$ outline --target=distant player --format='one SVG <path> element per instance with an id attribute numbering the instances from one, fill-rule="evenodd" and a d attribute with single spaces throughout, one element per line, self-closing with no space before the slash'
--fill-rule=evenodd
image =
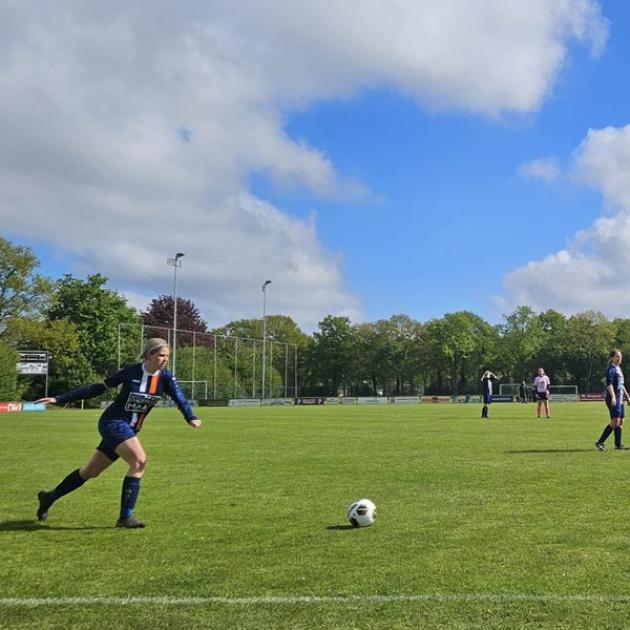
<path id="1" fill-rule="evenodd" d="M 195 417 L 173 374 L 165 369 L 169 356 L 168 343 L 162 339 L 154 338 L 147 341 L 137 364 L 126 366 L 100 383 L 90 385 L 53 397 L 41 398 L 39 403 L 61 404 L 77 400 L 92 398 L 104 393 L 108 388 L 122 386 L 116 398 L 99 418 L 98 429 L 102 439 L 91 458 L 86 465 L 73 471 L 52 490 L 38 492 L 39 506 L 37 512 L 38 521 L 46 520 L 48 511 L 55 501 L 83 485 L 87 480 L 98 476 L 120 457 L 130 466 L 123 480 L 120 515 L 115 527 L 128 528 L 144 528 L 144 524 L 132 515 L 140 490 L 140 483 L 146 465 L 146 455 L 137 435 L 146 417 L 164 393 L 172 398 L 190 426 L 194 428 L 201 426 L 201 420 Z"/>
<path id="2" fill-rule="evenodd" d="M 519 398 L 522 404 L 523 403 L 527 403 L 528 401 L 528 395 L 527 386 L 525 380 L 523 380 L 520 385 L 519 388 Z"/>
<path id="3" fill-rule="evenodd" d="M 489 407 L 492 402 L 493 390 L 493 380 L 496 380 L 497 377 L 491 371 L 487 370 L 483 373 L 481 380 L 482 381 L 483 395 L 483 404 L 481 418 L 488 418 Z"/>
<path id="4" fill-rule="evenodd" d="M 595 444 L 596 448 L 601 451 L 605 451 L 605 443 L 610 434 L 614 431 L 615 447 L 618 451 L 626 449 L 622 442 L 622 429 L 624 418 L 624 409 L 623 402 L 624 398 L 630 399 L 624 384 L 624 376 L 620 366 L 622 361 L 622 354 L 619 350 L 613 349 L 609 356 L 609 364 L 606 374 L 606 396 L 605 401 L 608 408 L 610 418 L 610 422 L 604 429 L 599 439 Z"/>
<path id="5" fill-rule="evenodd" d="M 533 388 L 535 392 L 537 403 L 537 417 L 541 418 L 541 408 L 544 406 L 546 418 L 550 418 L 549 392 L 550 384 L 550 380 L 541 366 L 538 370 L 538 375 L 534 378 Z"/>

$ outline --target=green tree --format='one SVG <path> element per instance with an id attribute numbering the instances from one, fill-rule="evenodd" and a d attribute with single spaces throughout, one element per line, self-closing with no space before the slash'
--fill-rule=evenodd
<path id="1" fill-rule="evenodd" d="M 352 376 L 355 355 L 353 342 L 354 338 L 349 318 L 344 316 L 334 316 L 328 315 L 318 324 L 319 330 L 313 334 L 313 343 L 310 349 L 309 358 L 311 375 L 323 384 L 325 393 L 335 395 L 341 391 L 345 394 L 349 380 Z"/>
<path id="2" fill-rule="evenodd" d="M 501 340 L 498 358 L 498 368 L 504 378 L 511 382 L 519 382 L 528 375 L 534 374 L 539 356 L 545 341 L 545 333 L 542 327 L 541 322 L 535 312 L 528 306 L 518 306 L 512 313 L 504 317 L 505 323 L 499 326 Z"/>
<path id="3" fill-rule="evenodd" d="M 493 351 L 496 344 L 496 331 L 480 317 L 466 310 L 454 313 L 446 314 L 443 318 L 430 321 L 426 326 L 426 347 L 425 360 L 429 363 L 428 367 L 434 375 L 433 386 L 437 393 L 471 393 L 478 390 L 478 380 L 482 371 L 493 357 Z"/>
<path id="4" fill-rule="evenodd" d="M 11 346 L 0 339 L 0 401 L 9 401 L 21 398 L 22 390 L 18 384 L 17 366 L 18 360 L 18 352 Z"/>
<path id="5" fill-rule="evenodd" d="M 586 392 L 603 389 L 603 379 L 608 359 L 608 354 L 613 345 L 615 338 L 615 326 L 600 312 L 588 311 L 583 313 L 579 313 L 569 318 L 568 323 L 569 340 L 572 349 L 568 364 L 572 377 L 581 391 Z"/>
<path id="6" fill-rule="evenodd" d="M 35 316 L 47 305 L 50 298 L 53 286 L 51 281 L 34 273 L 40 262 L 29 248 L 13 244 L 9 241 L 0 237 L 0 336 L 3 336 L 10 321 L 18 318 Z"/>
<path id="7" fill-rule="evenodd" d="M 571 352 L 568 319 L 561 313 L 551 309 L 538 315 L 538 322 L 542 335 L 541 345 L 534 359 L 535 367 L 543 367 L 552 384 L 570 384 L 571 378 L 567 364 L 567 358 Z M 529 383 L 534 379 L 534 373 L 521 376 Z"/>
<path id="8" fill-rule="evenodd" d="M 65 386 L 73 386 L 77 384 L 99 378 L 118 367 L 119 330 L 122 335 L 136 335 L 141 319 L 135 310 L 127 305 L 126 299 L 115 291 L 104 288 L 108 278 L 98 274 L 91 275 L 85 280 L 75 279 L 68 273 L 58 284 L 54 304 L 48 311 L 48 318 L 52 323 L 59 320 L 74 324 L 78 335 L 80 356 L 75 363 L 76 371 L 68 375 Z M 120 326 L 124 324 L 135 324 L 136 327 Z"/>

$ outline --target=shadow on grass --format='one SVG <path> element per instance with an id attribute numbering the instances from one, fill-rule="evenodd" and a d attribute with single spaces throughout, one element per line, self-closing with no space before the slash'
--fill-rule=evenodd
<path id="1" fill-rule="evenodd" d="M 348 525 L 335 525 L 327 526 L 326 529 L 335 531 L 342 530 L 340 531 L 346 530 L 350 530 L 359 529 L 350 524 L 346 524 Z"/>
<path id="2" fill-rule="evenodd" d="M 584 448 L 582 449 L 541 449 L 519 450 L 510 450 L 505 453 L 512 454 L 532 454 L 555 453 L 572 453 L 591 452 L 595 453 L 599 451 L 593 448 Z"/>
<path id="3" fill-rule="evenodd" d="M 0 532 L 5 531 L 33 531 L 44 530 L 55 531 L 64 530 L 68 531 L 87 530 L 112 529 L 112 526 L 52 526 L 48 524 L 32 520 L 16 520 L 14 521 L 0 521 Z"/>

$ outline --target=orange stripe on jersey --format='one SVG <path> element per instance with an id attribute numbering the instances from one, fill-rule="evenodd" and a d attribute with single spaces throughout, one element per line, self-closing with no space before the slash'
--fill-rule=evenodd
<path id="1" fill-rule="evenodd" d="M 159 380 L 159 373 L 154 375 L 150 376 L 149 386 L 148 389 L 148 393 L 153 394 L 155 394 L 157 391 Z"/>

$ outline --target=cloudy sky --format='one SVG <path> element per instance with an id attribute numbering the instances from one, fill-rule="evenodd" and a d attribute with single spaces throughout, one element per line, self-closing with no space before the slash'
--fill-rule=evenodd
<path id="1" fill-rule="evenodd" d="M 139 308 L 172 289 L 173 273 L 165 258 L 184 251 L 177 293 L 196 302 L 210 326 L 262 315 L 262 282 L 270 278 L 266 312 L 289 314 L 308 332 L 327 314 L 346 314 L 355 322 L 405 313 L 421 321 L 466 308 L 495 322 L 519 303 L 566 312 L 597 308 L 610 316 L 630 314 L 630 7 L 625 0 L 290 0 L 85 2 L 1 0 L 0 5 L 0 217 L 1 236 L 34 248 L 46 275 L 102 273 Z"/>

